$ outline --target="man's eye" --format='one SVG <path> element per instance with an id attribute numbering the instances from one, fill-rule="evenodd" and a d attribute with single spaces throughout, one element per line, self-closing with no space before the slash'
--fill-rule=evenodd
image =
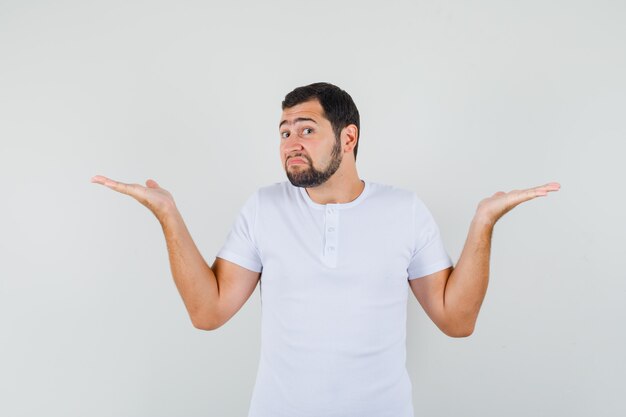
<path id="1" fill-rule="evenodd" d="M 282 132 L 281 135 L 282 138 L 287 138 L 289 136 L 289 132 L 285 131 L 286 132 Z"/>
<path id="2" fill-rule="evenodd" d="M 310 128 L 304 128 L 303 131 L 304 134 L 308 134 L 312 132 L 314 130 Z"/>

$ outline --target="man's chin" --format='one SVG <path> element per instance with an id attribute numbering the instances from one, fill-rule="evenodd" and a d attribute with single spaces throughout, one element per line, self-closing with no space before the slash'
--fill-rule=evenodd
<path id="1" fill-rule="evenodd" d="M 320 185 L 310 179 L 300 178 L 298 178 L 289 175 L 287 176 L 292 185 L 298 187 L 304 187 L 309 188 L 314 187 Z"/>
<path id="2" fill-rule="evenodd" d="M 289 180 L 292 185 L 296 187 L 307 187 L 309 186 L 305 183 L 301 181 L 295 180 L 291 178 L 288 177 Z"/>

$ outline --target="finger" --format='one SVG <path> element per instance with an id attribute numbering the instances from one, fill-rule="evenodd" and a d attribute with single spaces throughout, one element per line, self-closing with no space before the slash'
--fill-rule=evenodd
<path id="1" fill-rule="evenodd" d="M 557 182 L 553 182 L 538 186 L 533 188 L 537 189 L 556 190 L 557 190 L 560 188 L 560 184 Z"/>
<path id="2" fill-rule="evenodd" d="M 145 188 L 139 184 L 130 184 L 118 182 L 114 182 L 114 184 L 108 186 L 118 192 L 134 197 L 139 200 L 140 198 L 144 196 L 145 192 Z"/>
<path id="3" fill-rule="evenodd" d="M 560 188 L 560 184 L 557 182 L 551 182 L 534 188 L 535 191 L 537 196 L 545 196 L 550 192 L 558 191 Z"/>
<path id="4" fill-rule="evenodd" d="M 106 186 L 110 188 L 114 188 L 119 183 L 104 176 L 98 175 L 95 176 L 90 180 L 95 183 L 98 183 Z"/>
<path id="5" fill-rule="evenodd" d="M 538 187 L 522 190 L 514 190 L 507 193 L 508 200 L 509 204 L 510 209 L 522 203 L 530 200 L 542 195 L 545 192 Z"/>
<path id="6" fill-rule="evenodd" d="M 545 185 L 547 191 L 558 191 L 561 187 L 560 183 L 556 182 L 552 182 Z"/>
<path id="7" fill-rule="evenodd" d="M 150 188 L 160 188 L 160 187 L 157 182 L 151 179 L 148 179 L 146 182 L 146 186 Z"/>
<path id="8" fill-rule="evenodd" d="M 546 196 L 548 192 L 557 191 L 560 189 L 560 184 L 556 182 L 552 182 L 550 183 L 520 191 L 516 190 L 512 192 L 513 196 L 512 198 L 516 205 L 534 198 Z"/>
<path id="9" fill-rule="evenodd" d="M 97 175 L 91 178 L 91 180 L 92 183 L 98 183 L 104 185 L 105 185 L 105 182 L 110 181 L 111 181 L 110 179 L 104 176 L 100 175 Z"/>
<path id="10" fill-rule="evenodd" d="M 102 176 L 97 176 L 92 178 L 92 181 L 102 184 L 118 192 L 137 198 L 141 196 L 143 192 L 144 187 L 138 184 L 129 184 L 112 180 L 106 177 Z"/>

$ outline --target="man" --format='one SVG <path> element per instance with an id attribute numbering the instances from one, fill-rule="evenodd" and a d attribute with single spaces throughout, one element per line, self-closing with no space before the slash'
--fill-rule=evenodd
<path id="1" fill-rule="evenodd" d="M 453 268 L 432 215 L 414 192 L 359 179 L 356 168 L 360 115 L 348 93 L 326 82 L 297 88 L 285 97 L 280 123 L 280 158 L 289 180 L 260 188 L 245 202 L 226 241 L 210 268 L 197 250 L 171 195 L 151 179 L 145 185 L 120 183 L 98 175 L 91 180 L 133 197 L 152 210 L 162 225 L 168 249 L 172 274 L 195 328 L 217 330 L 238 311 L 261 281 L 262 319 L 262 353 L 248 417 L 340 416 L 345 417 L 413 417 L 411 385 L 406 368 L 406 306 L 409 287 L 432 321 L 451 338 L 471 335 L 487 288 L 491 234 L 497 220 L 516 205 L 560 188 L 557 182 L 529 189 L 497 193 L 479 203 L 457 266 Z"/>

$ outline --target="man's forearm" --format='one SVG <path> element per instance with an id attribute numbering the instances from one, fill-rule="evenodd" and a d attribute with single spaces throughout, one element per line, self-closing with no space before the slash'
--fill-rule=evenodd
<path id="1" fill-rule="evenodd" d="M 216 318 L 218 295 L 218 284 L 215 275 L 198 250 L 178 210 L 174 208 L 166 215 L 160 216 L 159 221 L 162 226 L 166 241 L 172 275 L 178 290 L 183 300 L 189 315 L 194 325 L 199 328 L 211 328 Z"/>
<path id="2" fill-rule="evenodd" d="M 493 228 L 493 224 L 481 216 L 476 215 L 471 223 L 466 241 L 459 260 L 448 279 L 444 294 L 444 306 L 449 322 L 449 327 L 456 333 L 469 335 L 473 332 L 479 311 L 486 293 L 488 283 L 491 240 Z"/>
<path id="3" fill-rule="evenodd" d="M 449 277 L 444 290 L 444 307 L 447 326 L 452 333 L 468 335 L 472 333 L 485 295 L 488 283 L 491 240 L 494 224 L 505 214 L 521 203 L 531 200 L 537 197 L 545 197 L 550 192 L 559 191 L 560 183 L 552 182 L 545 185 L 522 190 L 514 190 L 506 193 L 499 191 L 479 203 L 474 217 L 471 224 L 467 239 L 458 263 Z"/>

